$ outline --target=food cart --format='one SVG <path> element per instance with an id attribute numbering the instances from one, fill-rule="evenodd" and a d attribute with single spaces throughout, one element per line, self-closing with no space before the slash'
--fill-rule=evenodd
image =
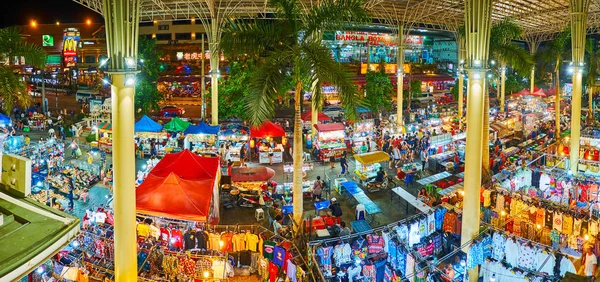
<path id="1" fill-rule="evenodd" d="M 283 163 L 283 138 L 285 138 L 285 132 L 283 128 L 279 125 L 273 123 L 269 121 L 266 121 L 258 127 L 251 128 L 250 133 L 250 137 L 257 139 L 262 139 L 267 142 L 261 142 L 261 146 L 259 148 L 259 163 L 264 164 L 270 163 L 272 158 L 272 163 Z M 276 142 L 274 138 L 278 138 L 280 142 Z"/>
<path id="2" fill-rule="evenodd" d="M 319 152 L 318 158 L 321 160 L 327 160 L 332 156 L 336 158 L 340 158 L 342 154 L 347 148 L 345 142 L 345 126 L 341 123 L 332 123 L 330 124 L 316 124 L 314 125 L 317 130 L 317 139 L 315 145 L 315 147 Z"/>
<path id="3" fill-rule="evenodd" d="M 203 122 L 199 123 L 201 124 L 196 125 L 192 125 L 187 128 L 184 132 L 185 136 L 184 143 L 184 148 L 189 149 L 197 154 L 218 154 L 218 134 L 220 130 L 220 126 L 210 126 Z"/>
<path id="4" fill-rule="evenodd" d="M 376 177 L 378 170 L 382 167 L 381 163 L 384 162 L 389 161 L 390 157 L 387 153 L 380 151 L 376 151 L 367 153 L 354 155 L 356 162 L 356 168 L 354 171 L 354 173 L 361 182 L 365 182 L 372 178 Z"/>

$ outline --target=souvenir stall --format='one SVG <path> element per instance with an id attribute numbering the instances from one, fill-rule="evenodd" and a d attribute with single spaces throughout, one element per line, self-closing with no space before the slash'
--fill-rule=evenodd
<path id="1" fill-rule="evenodd" d="M 164 125 L 163 129 L 169 132 L 170 134 L 166 140 L 158 144 L 159 145 L 158 152 L 159 157 L 169 153 L 173 153 L 180 152 L 183 148 L 184 141 L 183 143 L 184 136 L 183 132 L 192 124 L 178 117 L 173 117 L 171 121 Z"/>
<path id="2" fill-rule="evenodd" d="M 259 163 L 263 164 L 276 163 L 282 163 L 284 150 L 283 146 L 283 142 L 285 138 L 285 132 L 282 126 L 273 123 L 269 121 L 266 121 L 258 127 L 252 127 L 250 130 L 250 137 L 256 139 L 262 139 L 261 145 L 259 148 Z M 252 142 L 256 140 L 251 140 L 251 146 L 254 147 Z M 274 138 L 275 138 L 281 142 L 276 142 Z"/>
<path id="3" fill-rule="evenodd" d="M 360 147 L 366 142 L 368 138 L 373 141 L 374 132 L 375 124 L 373 119 L 363 119 L 356 122 L 353 127 L 353 132 L 351 137 L 353 146 L 353 154 L 357 154 L 361 153 Z"/>
<path id="4" fill-rule="evenodd" d="M 73 194 L 75 199 L 78 199 L 81 194 L 99 181 L 99 174 L 95 174 L 90 171 L 82 169 L 77 166 L 70 164 L 59 171 L 58 173 L 50 175 L 45 180 L 48 185 L 48 188 L 52 190 L 52 195 L 62 195 L 59 197 L 53 196 L 59 199 L 65 199 L 69 193 L 70 187 L 69 182 L 73 182 L 74 186 Z M 42 191 L 45 189 L 39 189 Z"/>
<path id="5" fill-rule="evenodd" d="M 171 281 L 180 280 L 225 281 L 239 276 L 247 279 L 251 276 L 262 281 L 274 281 L 280 277 L 292 278 L 296 281 L 315 281 L 313 275 L 306 271 L 307 265 L 294 243 L 274 234 L 271 230 L 258 225 L 211 225 L 204 222 L 176 219 L 172 217 L 160 217 L 137 214 L 137 241 L 138 281 Z M 95 211 L 90 210 L 84 217 L 82 231 L 76 240 L 67 245 L 40 270 L 34 273 L 58 277 L 72 281 L 112 281 L 114 274 L 114 222 L 112 211 L 99 208 Z"/>
<path id="6" fill-rule="evenodd" d="M 242 145 L 249 141 L 249 136 L 250 128 L 239 125 L 230 125 L 218 135 L 219 143 L 229 145 L 230 151 L 231 160 L 235 162 L 240 162 L 240 152 Z"/>
<path id="7" fill-rule="evenodd" d="M 437 172 L 446 171 L 448 167 L 448 163 L 452 164 L 452 168 L 454 168 L 454 155 L 457 153 L 455 143 L 452 141 L 454 140 L 450 133 L 435 136 L 431 136 L 429 140 L 430 143 L 429 150 L 428 168 L 430 171 Z"/>
<path id="8" fill-rule="evenodd" d="M 381 163 L 386 162 L 390 160 L 390 156 L 386 153 L 381 151 L 369 152 L 371 153 L 358 154 L 354 155 L 356 162 L 354 173 L 363 184 L 369 180 L 375 178 L 379 170 L 383 167 Z"/>
<path id="9" fill-rule="evenodd" d="M 218 155 L 218 134 L 220 130 L 220 126 L 208 126 L 203 120 L 200 124 L 196 125 L 192 125 L 187 128 L 184 132 L 185 136 L 184 144 L 184 148 L 192 151 L 197 154 L 209 154 Z"/>
<path id="10" fill-rule="evenodd" d="M 332 156 L 336 158 L 339 158 L 347 148 L 345 141 L 345 126 L 341 123 L 333 123 L 329 124 L 316 124 L 315 127 L 317 130 L 317 135 L 316 140 L 315 147 L 319 152 L 319 160 L 328 160 Z"/>
<path id="11" fill-rule="evenodd" d="M 357 229 L 352 235 L 328 239 L 309 241 L 309 254 L 314 266 L 313 271 L 321 277 L 321 281 L 356 281 L 362 277 L 366 277 L 367 281 L 402 281 L 406 279 L 410 281 L 425 281 L 423 262 L 440 259 L 451 253 L 454 249 L 460 247 L 460 240 L 461 214 L 453 209 L 439 206 L 432 208 L 429 212 L 411 216 L 403 220 L 380 227 L 361 231 Z M 317 227 L 334 231 L 332 227 L 324 226 Z"/>
<path id="12" fill-rule="evenodd" d="M 108 122 L 102 122 L 97 125 L 98 137 L 99 137 L 98 142 L 98 146 L 99 148 L 104 150 L 109 153 L 112 153 L 112 124 Z"/>
<path id="13" fill-rule="evenodd" d="M 32 164 L 32 193 L 35 193 L 44 187 L 44 183 L 48 174 L 51 174 L 62 169 L 64 165 L 64 143 L 58 141 L 54 139 L 50 139 L 44 142 L 39 142 L 27 147 L 23 147 L 17 154 L 31 160 Z"/>

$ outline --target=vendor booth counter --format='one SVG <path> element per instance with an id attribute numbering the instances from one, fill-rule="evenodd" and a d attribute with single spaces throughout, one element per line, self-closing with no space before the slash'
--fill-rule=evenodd
<path id="1" fill-rule="evenodd" d="M 355 155 L 354 157 L 356 161 L 356 168 L 354 174 L 359 178 L 361 182 L 368 181 L 368 180 L 376 177 L 377 173 L 382 166 L 381 163 L 384 162 L 389 161 L 390 157 L 387 153 L 380 151 L 376 151 L 368 153 Z"/>
<path id="2" fill-rule="evenodd" d="M 315 146 L 318 151 L 320 152 L 318 158 L 321 160 L 327 160 L 331 158 L 329 157 L 340 158 L 343 153 L 347 148 L 345 142 L 345 126 L 340 123 L 333 123 L 331 124 L 316 124 L 314 125 L 317 130 L 317 138 Z"/>

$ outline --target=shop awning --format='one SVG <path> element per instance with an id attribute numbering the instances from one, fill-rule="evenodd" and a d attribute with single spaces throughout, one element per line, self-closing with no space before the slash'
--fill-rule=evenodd
<path id="1" fill-rule="evenodd" d="M 162 131 L 162 126 L 147 116 L 145 114 L 139 121 L 135 123 L 134 127 L 134 131 L 137 132 L 158 132 Z"/>
<path id="2" fill-rule="evenodd" d="M 510 134 L 510 130 L 507 127 L 500 123 L 490 123 L 489 127 L 491 131 L 492 130 L 498 132 L 498 137 L 502 137 L 506 136 Z"/>
<path id="3" fill-rule="evenodd" d="M 206 221 L 209 217 L 215 179 L 196 180 L 195 181 L 182 179 L 174 173 L 171 173 L 165 177 L 162 177 L 150 174 L 136 190 L 136 206 L 137 212 L 150 215 L 193 221 Z"/>
<path id="4" fill-rule="evenodd" d="M 191 125 L 183 132 L 186 134 L 209 134 L 214 135 L 218 134 L 220 130 L 220 126 L 216 125 L 217 126 L 211 126 L 202 121 L 200 124 L 196 125 Z"/>
<path id="5" fill-rule="evenodd" d="M 354 155 L 354 158 L 360 163 L 364 165 L 370 165 L 381 162 L 387 161 L 390 159 L 390 155 L 382 151 L 374 151 L 376 152 L 371 152 L 363 154 Z"/>
<path id="6" fill-rule="evenodd" d="M 267 167 L 261 166 L 259 167 L 245 168 L 241 168 L 237 167 L 232 169 L 232 174 L 231 178 L 232 182 L 238 182 L 261 181 L 266 181 L 274 177 L 275 173 L 273 169 Z"/>
<path id="7" fill-rule="evenodd" d="M 520 97 L 529 96 L 542 97 L 546 97 L 546 94 L 544 90 L 536 87 L 533 93 L 530 92 L 530 89 L 526 88 L 525 88 L 520 91 L 516 93 L 512 94 L 512 96 L 522 96 Z"/>
<path id="8" fill-rule="evenodd" d="M 107 131 L 112 131 L 112 124 L 108 122 L 103 122 L 98 125 L 98 130 Z"/>
<path id="9" fill-rule="evenodd" d="M 178 132 L 182 132 L 186 130 L 190 125 L 191 123 L 183 120 L 178 117 L 174 117 L 171 121 L 166 124 L 165 124 L 163 128 L 168 131 Z"/>
<path id="10" fill-rule="evenodd" d="M 314 126 L 319 132 L 336 131 L 341 130 L 345 130 L 345 128 L 344 124 L 340 123 L 332 123 L 328 124 L 315 124 Z"/>
<path id="11" fill-rule="evenodd" d="M 312 111 L 308 111 L 304 113 L 303 113 L 301 117 L 302 120 L 305 121 L 311 121 L 312 119 Z M 331 120 L 331 118 L 321 112 L 318 112 L 318 121 L 327 121 Z"/>
<path id="12" fill-rule="evenodd" d="M 282 126 L 280 125 L 275 124 L 269 121 L 266 121 L 258 127 L 252 127 L 250 130 L 250 136 L 253 138 L 278 137 L 282 137 L 285 136 L 285 132 Z"/>
<path id="13" fill-rule="evenodd" d="M 199 156 L 186 149 L 178 153 L 165 155 L 158 164 L 154 167 L 150 173 L 157 176 L 165 177 L 174 172 L 177 176 L 187 180 L 197 180 L 214 179 L 217 175 L 219 167 L 219 158 L 215 157 L 207 157 Z"/>

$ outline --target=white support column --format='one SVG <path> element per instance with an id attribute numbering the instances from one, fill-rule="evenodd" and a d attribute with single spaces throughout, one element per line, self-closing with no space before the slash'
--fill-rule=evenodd
<path id="1" fill-rule="evenodd" d="M 397 47 L 397 98 L 397 109 L 396 118 L 397 132 L 402 132 L 403 120 L 403 99 L 404 71 L 403 67 L 404 63 L 404 28 L 403 24 L 398 24 Z"/>
<path id="2" fill-rule="evenodd" d="M 501 80 L 500 87 L 501 91 L 500 100 L 500 111 L 503 112 L 505 111 L 505 91 L 506 71 L 506 64 L 505 62 L 501 62 Z"/>
<path id="3" fill-rule="evenodd" d="M 570 0 L 571 18 L 572 60 L 574 70 L 572 78 L 573 87 L 571 105 L 571 121 L 570 160 L 569 164 L 572 175 L 578 175 L 578 167 L 580 144 L 582 89 L 582 77 L 584 66 L 585 43 L 586 37 L 587 27 L 588 11 L 590 0 Z"/>
<path id="4" fill-rule="evenodd" d="M 219 125 L 218 116 L 218 88 L 219 66 L 220 53 L 219 51 L 218 44 L 219 38 L 217 29 L 219 28 L 217 21 L 213 21 L 210 26 L 211 32 L 209 35 L 209 41 L 211 76 L 211 125 Z"/>

